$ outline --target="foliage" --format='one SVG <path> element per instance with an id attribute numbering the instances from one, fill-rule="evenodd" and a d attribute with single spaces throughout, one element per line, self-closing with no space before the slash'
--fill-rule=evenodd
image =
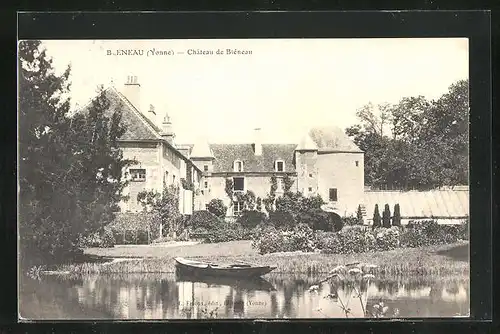
<path id="1" fill-rule="evenodd" d="M 121 122 L 120 106 L 113 109 L 102 87 L 98 89 L 97 96 L 83 112 L 70 113 L 70 85 L 69 81 L 70 67 L 61 75 L 56 74 L 41 42 L 32 40 L 19 42 L 19 187 L 19 230 L 22 266 L 28 259 L 32 262 L 49 262 L 78 253 L 78 243 L 82 236 L 101 232 L 103 227 L 113 219 L 118 207 L 126 181 L 121 172 L 132 162 L 124 159 L 118 145 L 118 140 L 125 130 Z"/>
<path id="2" fill-rule="evenodd" d="M 379 211 L 378 204 L 375 204 L 375 207 L 373 217 L 373 221 L 372 228 L 374 229 L 380 227 L 381 227 L 381 217 Z"/>
<path id="3" fill-rule="evenodd" d="M 258 250 L 260 254 L 273 253 L 275 252 L 298 251 L 310 252 L 314 250 L 315 242 L 314 234 L 311 228 L 304 224 L 299 224 L 289 231 L 277 229 L 271 226 L 266 227 L 259 231 L 254 236 L 251 246 Z"/>
<path id="4" fill-rule="evenodd" d="M 468 116 L 469 112 L 468 95 L 469 85 L 468 80 L 460 80 L 449 87 L 448 92 L 436 100 L 428 101 L 422 96 L 404 97 L 395 105 L 384 104 L 376 106 L 369 103 L 357 112 L 359 123 L 346 129 L 346 133 L 365 153 L 365 183 L 375 188 L 390 187 L 396 189 L 413 189 L 424 190 L 437 187 L 468 184 Z"/>
<path id="5" fill-rule="evenodd" d="M 232 241 L 239 240 L 251 240 L 253 236 L 254 231 L 251 229 L 245 228 L 238 223 L 233 223 L 229 222 L 221 221 L 221 223 L 216 225 L 205 233 L 204 242 L 209 243 L 215 243 Z"/>
<path id="6" fill-rule="evenodd" d="M 363 215 L 361 205 L 358 205 L 357 212 L 356 211 L 357 224 L 362 225 L 364 225 Z"/>
<path id="7" fill-rule="evenodd" d="M 452 225 L 441 225 L 432 219 L 427 221 L 411 222 L 406 226 L 404 228 L 401 237 L 401 245 L 404 247 L 419 247 L 423 246 L 447 244 L 457 242 L 461 235 L 460 227 Z"/>
<path id="8" fill-rule="evenodd" d="M 394 211 L 393 215 L 392 224 L 394 226 L 401 226 L 401 219 L 400 206 L 398 202 L 394 207 Z"/>
<path id="9" fill-rule="evenodd" d="M 237 219 L 237 223 L 246 228 L 254 228 L 261 224 L 266 222 L 267 220 L 267 216 L 262 212 L 255 210 L 243 210 L 241 214 Z"/>
<path id="10" fill-rule="evenodd" d="M 352 263 L 342 264 L 338 265 L 329 272 L 328 276 L 321 280 L 316 284 L 309 287 L 308 291 L 311 293 L 317 293 L 323 283 L 330 282 L 331 292 L 324 298 L 326 298 L 337 304 L 344 313 L 346 318 L 353 316 L 352 309 L 350 306 L 352 297 L 359 302 L 363 315 L 369 317 L 382 317 L 391 316 L 395 317 L 399 315 L 399 311 L 396 307 L 392 310 L 392 314 L 389 314 L 389 308 L 381 301 L 368 310 L 368 289 L 370 281 L 375 279 L 375 271 L 378 266 L 373 264 L 356 262 Z M 339 293 L 339 289 L 349 292 L 343 297 Z M 321 307 L 318 311 L 322 311 Z"/>
<path id="11" fill-rule="evenodd" d="M 228 177 L 225 181 L 225 191 L 228 197 L 232 200 L 233 196 L 233 191 L 234 183 L 232 178 Z"/>
<path id="12" fill-rule="evenodd" d="M 290 192 L 293 185 L 294 181 L 288 174 L 285 174 L 283 177 L 283 181 L 284 191 L 285 193 L 289 193 Z"/>
<path id="13" fill-rule="evenodd" d="M 183 189 L 188 190 L 194 191 L 194 183 L 190 180 L 186 180 L 185 178 L 181 178 L 180 181 L 181 181 L 181 185 Z"/>
<path id="14" fill-rule="evenodd" d="M 188 227 L 194 230 L 202 229 L 205 230 L 210 230 L 223 223 L 223 220 L 212 213 L 208 211 L 204 210 L 194 211 L 190 218 L 188 223 Z"/>
<path id="15" fill-rule="evenodd" d="M 344 221 L 344 225 L 347 226 L 361 225 L 359 223 L 359 218 L 351 215 L 349 216 L 343 217 L 342 220 Z"/>
<path id="16" fill-rule="evenodd" d="M 384 229 L 385 228 L 390 228 L 391 226 L 391 216 L 390 209 L 388 204 L 385 204 L 382 220 Z"/>
<path id="17" fill-rule="evenodd" d="M 151 211 L 155 213 L 157 219 L 154 220 L 155 226 L 151 227 L 154 229 L 159 229 L 161 231 L 159 237 L 163 236 L 165 229 L 168 231 L 177 231 L 182 220 L 182 216 L 179 210 L 179 188 L 173 184 L 164 188 L 162 193 L 153 190 L 147 191 L 141 191 L 137 196 L 137 201 L 143 205 L 144 211 L 148 212 Z"/>
<path id="18" fill-rule="evenodd" d="M 304 223 L 314 230 L 326 230 L 324 231 L 340 230 L 344 222 L 336 220 L 333 214 L 325 212 L 320 207 L 325 203 L 319 195 L 308 197 L 299 192 L 287 192 L 275 199 L 275 207 L 269 211 L 269 222 L 277 228 L 286 229 L 290 229 L 300 223 Z"/>
<path id="19" fill-rule="evenodd" d="M 469 218 L 467 217 L 460 225 L 458 228 L 458 238 L 462 240 L 469 240 Z"/>
<path id="20" fill-rule="evenodd" d="M 104 228 L 101 233 L 94 233 L 88 236 L 80 236 L 78 243 L 79 247 L 85 248 L 90 247 L 109 248 L 114 246 L 116 242 L 115 237 L 112 230 L 108 228 Z"/>
<path id="21" fill-rule="evenodd" d="M 395 249 L 400 246 L 400 229 L 397 227 L 392 227 L 390 228 L 380 228 L 373 231 L 375 235 L 376 245 L 376 250 L 383 251 Z"/>
<path id="22" fill-rule="evenodd" d="M 227 207 L 221 199 L 217 199 L 213 198 L 207 205 L 207 210 L 216 216 L 220 218 L 225 218 L 226 214 L 228 208 Z"/>

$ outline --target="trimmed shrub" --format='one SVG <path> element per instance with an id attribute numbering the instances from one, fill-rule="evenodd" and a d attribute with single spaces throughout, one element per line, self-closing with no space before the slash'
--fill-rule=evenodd
<path id="1" fill-rule="evenodd" d="M 317 230 L 331 232 L 329 231 L 334 231 L 336 227 L 334 219 L 332 214 L 324 211 L 320 208 L 311 208 L 311 209 L 299 213 L 298 218 L 299 221 L 304 224 L 307 224 L 312 230 L 317 231 Z"/>
<path id="2" fill-rule="evenodd" d="M 267 218 L 266 214 L 262 212 L 255 210 L 244 210 L 241 214 L 237 219 L 237 222 L 242 226 L 246 228 L 254 228 L 259 225 L 265 222 L 266 222 Z"/>
<path id="3" fill-rule="evenodd" d="M 374 230 L 376 242 L 376 247 L 378 251 L 384 251 L 396 249 L 400 246 L 400 231 L 398 227 L 392 227 L 390 228 L 380 228 Z"/>
<path id="4" fill-rule="evenodd" d="M 377 227 L 381 227 L 381 217 L 379 211 L 378 204 L 375 204 L 375 207 L 373 217 L 373 222 L 372 229 L 379 228 Z"/>
<path id="5" fill-rule="evenodd" d="M 269 223 L 275 227 L 279 229 L 289 229 L 293 228 L 296 224 L 295 220 L 292 214 L 288 212 L 284 211 L 275 211 L 269 213 Z"/>
<path id="6" fill-rule="evenodd" d="M 221 223 L 208 230 L 204 234 L 204 243 L 213 243 L 233 241 L 240 240 L 252 240 L 255 232 L 254 230 L 242 227 L 241 224 L 237 223 L 221 222 Z"/>
<path id="7" fill-rule="evenodd" d="M 384 210 L 383 213 L 383 219 L 382 217 L 383 227 L 386 228 L 390 228 L 391 226 L 391 222 L 390 217 L 391 219 L 390 209 L 388 204 L 385 204 Z"/>
<path id="8" fill-rule="evenodd" d="M 187 222 L 187 225 L 191 228 L 195 230 L 200 229 L 210 230 L 217 227 L 219 225 L 223 224 L 223 220 L 218 217 L 212 213 L 206 210 L 202 210 L 198 211 L 194 211 L 190 218 Z"/>
<path id="9" fill-rule="evenodd" d="M 302 251 L 307 252 L 311 252 L 315 250 L 315 238 L 313 230 L 307 224 L 300 224 L 290 230 L 280 230 L 273 227 L 266 227 L 259 231 L 255 236 L 252 243 L 252 247 L 256 248 L 259 252 L 261 254 L 280 252 Z"/>
<path id="10" fill-rule="evenodd" d="M 263 254 L 279 252 L 284 250 L 286 246 L 284 243 L 284 237 L 281 231 L 272 226 L 263 229 L 259 231 L 252 242 L 252 247 L 257 249 L 261 255 Z"/>
<path id="11" fill-rule="evenodd" d="M 207 210 L 211 213 L 220 218 L 225 218 L 226 214 L 228 208 L 227 207 L 221 199 L 212 199 L 207 205 Z"/>
<path id="12" fill-rule="evenodd" d="M 322 252 L 327 253 L 343 254 L 360 253 L 372 250 L 375 244 L 375 239 L 371 231 L 364 226 L 354 225 L 356 226 L 348 226 L 343 229 L 334 236 L 333 235 L 331 240 L 327 241 L 327 247 L 322 250 Z"/>
<path id="13" fill-rule="evenodd" d="M 362 212 L 361 205 L 358 205 L 357 212 L 356 211 L 357 224 L 362 225 L 364 225 L 363 215 Z"/>
<path id="14" fill-rule="evenodd" d="M 441 225 L 433 220 L 426 221 L 410 222 L 403 230 L 401 237 L 401 245 L 404 247 L 419 247 L 423 246 L 447 244 L 457 242 L 460 237 L 461 233 L 460 227 L 451 225 Z"/>
<path id="15" fill-rule="evenodd" d="M 394 209 L 393 217 L 392 221 L 392 225 L 395 226 L 401 226 L 401 218 L 400 207 L 399 203 L 397 204 L 395 204 Z"/>

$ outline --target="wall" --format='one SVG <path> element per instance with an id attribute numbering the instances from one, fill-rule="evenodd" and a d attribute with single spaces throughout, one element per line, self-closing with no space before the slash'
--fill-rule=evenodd
<path id="1" fill-rule="evenodd" d="M 317 160 L 318 156 L 316 151 L 306 151 L 302 152 L 296 152 L 295 154 L 298 183 L 297 187 L 300 192 L 306 196 L 309 195 L 313 195 L 318 193 L 318 169 Z"/>
<path id="2" fill-rule="evenodd" d="M 325 201 L 329 201 L 329 188 L 337 188 L 337 192 L 338 200 L 336 204 L 338 209 L 344 214 L 348 215 L 356 213 L 358 205 L 363 203 L 364 187 L 364 157 L 363 153 L 329 153 L 325 154 L 318 154 L 317 164 L 318 170 L 318 192 Z M 356 161 L 358 161 L 358 166 L 356 166 Z"/>
<path id="3" fill-rule="evenodd" d="M 172 148 L 164 144 L 156 143 L 138 143 L 121 143 L 122 150 L 124 159 L 133 159 L 139 162 L 135 165 L 128 168 L 141 168 L 146 169 L 146 178 L 145 182 L 131 182 L 124 190 L 124 195 L 130 195 L 129 201 L 120 203 L 121 211 L 142 211 L 142 206 L 137 203 L 136 198 L 138 193 L 145 190 L 153 190 L 162 193 L 164 182 L 168 185 L 174 184 L 180 187 L 180 179 L 186 177 L 187 168 L 186 162 L 179 157 Z M 175 176 L 175 183 L 172 177 Z M 165 176 L 168 171 L 168 177 Z"/>
<path id="4" fill-rule="evenodd" d="M 161 185 L 160 149 L 156 143 L 121 143 L 120 146 L 122 149 L 124 159 L 130 159 L 137 160 L 138 163 L 128 168 L 142 168 L 146 170 L 146 180 L 143 182 L 137 182 L 131 181 L 128 186 L 124 190 L 124 195 L 130 196 L 129 200 L 119 204 L 122 211 L 130 211 L 134 212 L 142 210 L 142 206 L 137 202 L 137 194 L 142 191 L 152 189 L 157 189 L 159 182 Z"/>
<path id="5" fill-rule="evenodd" d="M 204 191 L 205 195 L 204 196 L 205 203 L 207 203 L 212 199 L 217 198 L 223 200 L 225 205 L 229 207 L 230 205 L 230 200 L 225 191 L 226 183 L 226 176 L 220 176 L 218 175 L 205 178 L 208 183 L 209 191 Z M 265 198 L 270 191 L 271 185 L 271 178 L 272 174 L 254 175 L 245 176 L 245 191 L 251 190 L 255 195 L 257 197 Z M 297 191 L 297 184 L 295 175 L 290 177 L 294 180 L 291 191 Z M 229 210 L 228 215 L 232 214 Z M 204 185 L 202 182 L 202 188 Z"/>

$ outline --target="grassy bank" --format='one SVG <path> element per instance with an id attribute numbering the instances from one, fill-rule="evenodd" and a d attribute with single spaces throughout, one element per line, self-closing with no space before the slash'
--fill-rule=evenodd
<path id="1" fill-rule="evenodd" d="M 241 261 L 262 265 L 272 265 L 278 267 L 273 273 L 318 274 L 326 273 L 339 264 L 354 262 L 370 263 L 378 266 L 378 274 L 385 275 L 468 275 L 469 271 L 468 254 L 468 243 L 462 243 L 440 246 L 400 249 L 390 251 L 344 255 L 330 254 L 303 253 L 259 255 L 251 246 L 249 240 L 215 244 L 205 244 L 166 248 L 156 247 L 147 249 L 143 248 L 142 253 L 138 252 L 134 256 L 144 255 L 141 259 L 111 263 L 87 263 L 63 266 L 59 269 L 75 274 L 143 273 L 167 273 L 175 271 L 174 257 L 180 256 L 201 260 L 226 263 Z M 116 248 L 112 249 L 87 250 L 87 254 L 106 256 L 133 256 L 135 248 Z"/>

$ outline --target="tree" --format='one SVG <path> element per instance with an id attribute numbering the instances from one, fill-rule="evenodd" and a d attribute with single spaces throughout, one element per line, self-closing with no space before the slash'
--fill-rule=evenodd
<path id="1" fill-rule="evenodd" d="M 40 41 L 21 41 L 19 45 L 19 180 L 20 184 L 19 203 L 19 231 L 22 265 L 49 262 L 67 257 L 78 251 L 78 241 L 80 236 L 102 231 L 104 226 L 114 218 L 114 214 L 118 209 L 117 204 L 122 199 L 121 192 L 126 184 L 121 171 L 131 162 L 123 159 L 121 151 L 118 146 L 118 138 L 124 133 L 119 108 L 109 111 L 109 101 L 101 89 L 86 111 L 74 114 L 70 114 L 70 101 L 68 97 L 70 92 L 70 66 L 61 75 L 57 75 Z"/>
<path id="2" fill-rule="evenodd" d="M 227 207 L 221 199 L 212 199 L 207 205 L 207 210 L 213 214 L 220 218 L 225 218 L 226 214 L 228 208 Z"/>
<path id="3" fill-rule="evenodd" d="M 400 206 L 398 202 L 396 205 L 395 203 L 394 210 L 392 224 L 394 226 L 401 226 L 401 219 Z"/>
<path id="4" fill-rule="evenodd" d="M 373 220 L 372 229 L 374 229 L 380 227 L 381 227 L 381 217 L 379 211 L 378 204 L 375 204 L 375 207 L 373 216 Z"/>
<path id="5" fill-rule="evenodd" d="M 171 232 L 177 230 L 182 217 L 182 215 L 179 210 L 179 188 L 173 184 L 163 189 L 162 193 L 153 190 L 145 191 L 141 191 L 137 196 L 137 201 L 142 204 L 145 210 L 154 212 L 157 218 L 150 227 L 151 230 L 158 231 L 158 237 L 163 237 L 165 229 Z"/>
<path id="6" fill-rule="evenodd" d="M 385 204 L 384 210 L 383 213 L 382 222 L 383 220 L 383 227 L 388 228 L 390 228 L 391 224 L 391 216 L 390 209 L 388 204 Z"/>
<path id="7" fill-rule="evenodd" d="M 359 123 L 347 128 L 345 132 L 365 153 L 365 184 L 376 188 L 413 189 L 425 190 L 443 186 L 463 185 L 468 183 L 468 116 L 469 112 L 468 97 L 468 80 L 460 80 L 450 86 L 448 92 L 436 100 L 430 101 L 422 96 L 404 97 L 395 105 L 383 104 L 375 108 L 370 102 L 357 112 Z"/>
<path id="8" fill-rule="evenodd" d="M 362 212 L 361 205 L 358 205 L 356 216 L 357 218 L 357 222 L 359 225 L 363 225 L 364 224 L 363 220 L 363 216 Z"/>

